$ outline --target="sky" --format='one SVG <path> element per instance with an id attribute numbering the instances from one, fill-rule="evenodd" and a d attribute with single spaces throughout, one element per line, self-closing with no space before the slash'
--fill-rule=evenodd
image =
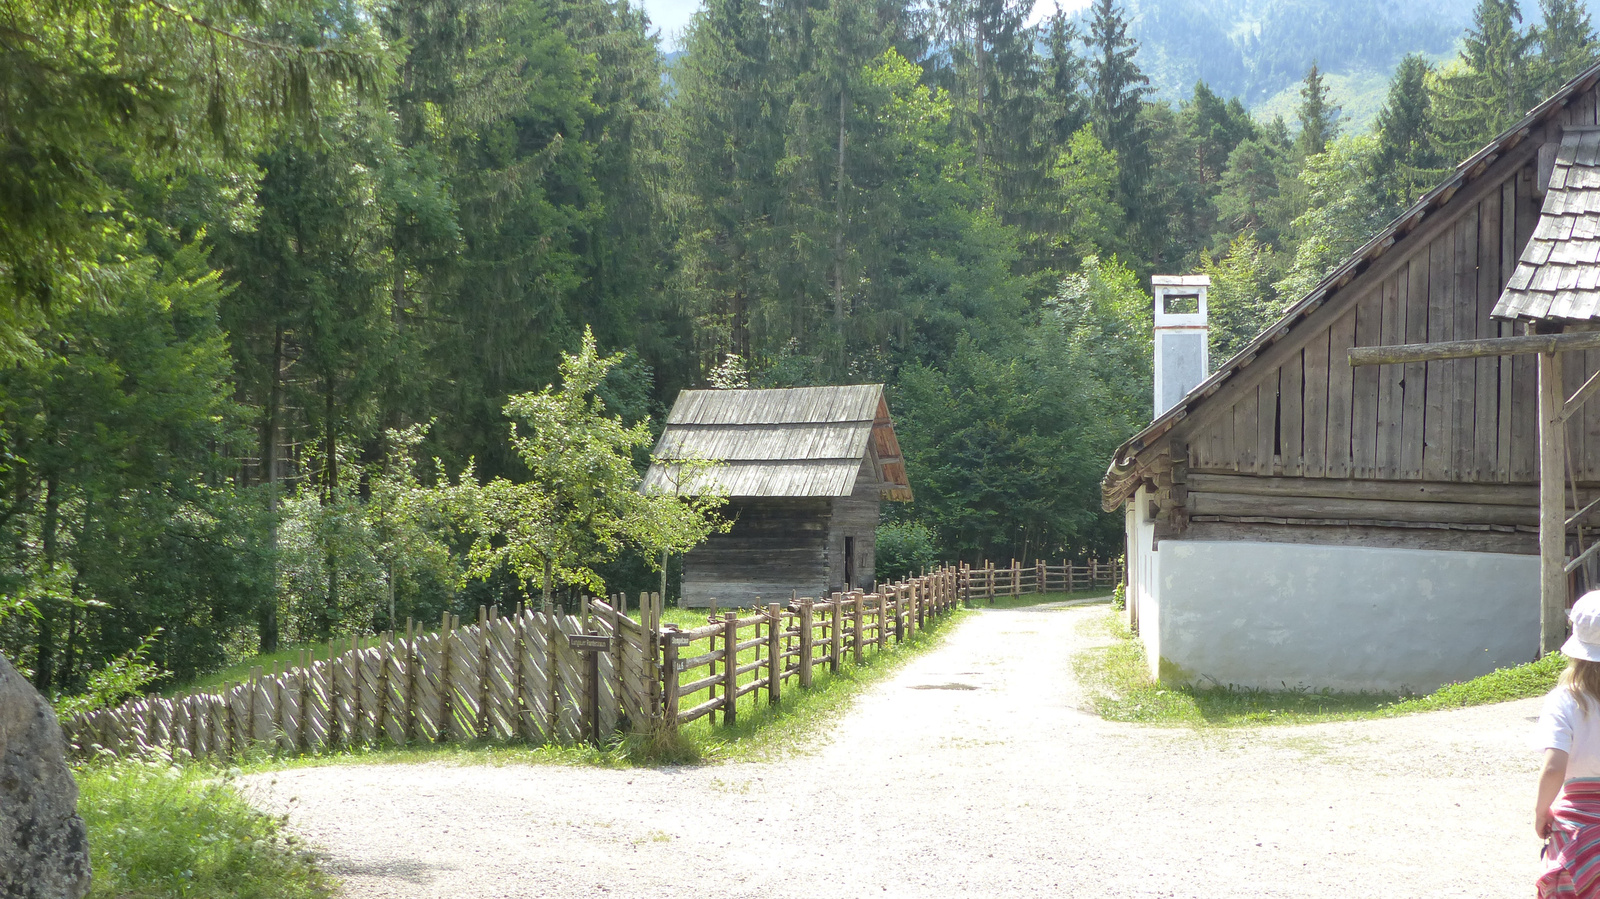
<path id="1" fill-rule="evenodd" d="M 701 0 L 640 0 L 654 26 L 660 30 L 663 50 L 670 52 L 678 49 L 680 37 L 694 12 L 699 8 Z M 1033 13 L 1029 20 L 1031 24 L 1049 14 L 1055 8 L 1056 0 L 1035 0 Z M 1061 0 L 1061 6 L 1069 12 L 1089 6 L 1090 0 Z"/>

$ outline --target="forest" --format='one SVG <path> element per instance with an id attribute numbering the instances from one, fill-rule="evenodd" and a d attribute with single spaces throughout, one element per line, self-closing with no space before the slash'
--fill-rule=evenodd
<path id="1" fill-rule="evenodd" d="M 1155 97 L 1123 10 L 1111 0 L 1027 26 L 1030 8 L 1003 0 L 706 0 L 669 65 L 649 20 L 622 0 L 21 0 L 0 9 L 0 585 L 0 649 L 55 696 L 93 690 L 97 672 L 155 671 L 175 683 L 255 652 L 554 594 L 652 589 L 660 563 L 716 527 L 714 503 L 679 511 L 627 498 L 663 414 L 683 387 L 886 383 L 917 501 L 891 510 L 880 534 L 880 577 L 939 560 L 1117 555 L 1121 521 L 1099 511 L 1099 482 L 1112 449 L 1150 419 L 1150 274 L 1206 272 L 1212 277 L 1212 360 L 1220 362 L 1451 167 L 1596 58 L 1596 35 L 1578 0 L 1545 0 L 1525 17 L 1515 0 L 1481 0 L 1452 60 L 1403 57 L 1372 129 L 1348 128 L 1319 68 L 1306 59 L 1295 116 L 1260 120 L 1201 81 L 1178 103 Z M 565 468 L 555 458 L 575 447 L 598 454 Z"/>

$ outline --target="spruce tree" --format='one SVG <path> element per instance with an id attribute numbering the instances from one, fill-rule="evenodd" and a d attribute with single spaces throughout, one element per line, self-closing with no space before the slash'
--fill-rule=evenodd
<path id="1" fill-rule="evenodd" d="M 1151 157 L 1140 123 L 1140 113 L 1144 96 L 1150 92 L 1148 77 L 1141 71 L 1135 59 L 1139 44 L 1128 35 L 1128 24 L 1115 0 L 1096 0 L 1092 6 L 1088 32 L 1083 39 L 1088 51 L 1089 118 L 1095 135 L 1102 145 L 1115 154 L 1119 164 L 1119 188 L 1121 204 L 1131 212 L 1140 209 L 1144 183 L 1148 177 Z"/>
<path id="2" fill-rule="evenodd" d="M 1432 69 L 1421 55 L 1411 54 L 1403 58 L 1390 82 L 1387 99 L 1378 116 L 1376 153 L 1373 162 L 1373 188 L 1395 214 L 1409 205 L 1445 174 L 1447 161 L 1441 158 L 1435 140 L 1432 101 L 1428 80 Z"/>
<path id="3" fill-rule="evenodd" d="M 1534 94 L 1539 97 L 1546 96 L 1593 63 L 1600 52 L 1587 9 L 1580 0 L 1539 0 L 1544 21 L 1532 31 L 1539 50 L 1539 58 L 1536 66 Z"/>
<path id="4" fill-rule="evenodd" d="M 1087 122 L 1088 112 L 1083 90 L 1087 76 L 1085 61 L 1075 51 L 1082 38 L 1075 22 L 1058 7 L 1044 29 L 1043 41 L 1045 48 L 1043 90 L 1046 122 L 1045 131 L 1054 147 L 1062 147 Z"/>
<path id="5" fill-rule="evenodd" d="M 1446 159 L 1463 159 L 1522 116 L 1537 101 L 1530 52 L 1534 36 L 1520 27 L 1522 16 L 1516 0 L 1480 0 L 1475 10 L 1473 23 L 1464 37 L 1459 60 L 1440 75 L 1436 111 L 1439 123 L 1440 148 Z"/>
<path id="6" fill-rule="evenodd" d="M 1302 99 L 1297 109 L 1300 130 L 1296 139 L 1295 148 L 1302 158 L 1312 156 L 1324 152 L 1328 143 L 1337 136 L 1341 108 L 1328 102 L 1328 87 L 1314 60 L 1299 91 Z"/>

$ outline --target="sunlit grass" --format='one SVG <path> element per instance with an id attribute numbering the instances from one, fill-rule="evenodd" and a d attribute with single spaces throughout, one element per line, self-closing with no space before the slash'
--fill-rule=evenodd
<path id="1" fill-rule="evenodd" d="M 233 771 L 204 765 L 175 765 L 165 759 L 92 762 L 74 771 L 80 790 L 78 809 L 87 826 L 93 871 L 91 899 L 320 899 L 336 894 L 337 885 L 316 866 L 315 858 L 284 831 L 281 820 L 254 810 L 230 784 Z"/>
<path id="2" fill-rule="evenodd" d="M 1072 660 L 1076 677 L 1091 692 L 1094 711 L 1109 720 L 1166 726 L 1225 727 L 1270 724 L 1295 724 L 1375 718 L 1498 702 L 1540 696 L 1553 687 L 1566 659 L 1554 653 L 1536 662 L 1495 671 L 1466 682 L 1447 685 L 1423 697 L 1387 693 L 1345 693 L 1309 690 L 1274 691 L 1162 685 L 1151 678 L 1142 644 L 1123 625 L 1118 616 L 1110 612 L 1090 626 L 1108 629 L 1115 639 L 1111 644 L 1082 651 Z"/>

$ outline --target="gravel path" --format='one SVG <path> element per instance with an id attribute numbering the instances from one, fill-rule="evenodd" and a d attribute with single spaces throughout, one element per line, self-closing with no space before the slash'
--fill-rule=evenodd
<path id="1" fill-rule="evenodd" d="M 1106 611 L 1099 606 L 985 611 L 961 622 L 944 643 L 865 694 L 816 747 L 781 764 L 731 764 L 691 768 L 615 770 L 542 766 L 336 765 L 256 775 L 251 787 L 262 806 L 289 813 L 292 827 L 325 850 L 349 897 L 788 896 L 837 897 L 1027 896 L 1138 897 L 1499 897 L 1531 894 L 1539 847 L 1529 823 L 1537 756 L 1524 746 L 1539 700 L 1378 721 L 1201 733 L 1108 723 L 1086 713 L 1069 665 L 1074 649 L 1107 639 L 1085 623 Z"/>

